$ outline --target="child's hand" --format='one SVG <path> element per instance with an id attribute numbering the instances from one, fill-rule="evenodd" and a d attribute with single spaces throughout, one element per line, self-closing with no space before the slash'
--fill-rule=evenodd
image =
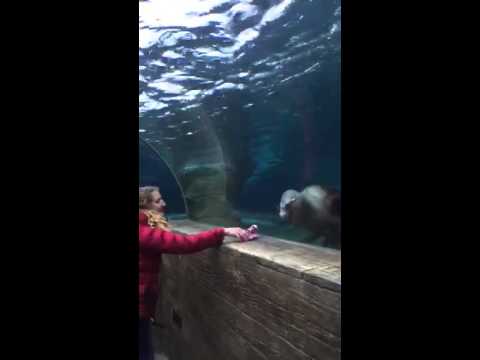
<path id="1" fill-rule="evenodd" d="M 247 230 L 249 234 L 248 238 L 249 242 L 251 240 L 257 239 L 259 236 L 257 232 L 258 228 L 258 226 L 256 225 L 251 225 Z"/>
<path id="2" fill-rule="evenodd" d="M 225 234 L 229 236 L 233 236 L 237 238 L 242 242 L 254 240 L 258 238 L 257 229 L 259 228 L 255 225 L 251 225 L 247 230 L 238 227 L 224 228 Z"/>

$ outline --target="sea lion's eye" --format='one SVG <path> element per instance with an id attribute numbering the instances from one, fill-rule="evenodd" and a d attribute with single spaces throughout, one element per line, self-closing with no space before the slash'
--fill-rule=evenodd
<path id="1" fill-rule="evenodd" d="M 294 198 L 292 199 L 285 204 L 286 208 L 287 207 L 297 199 Z"/>

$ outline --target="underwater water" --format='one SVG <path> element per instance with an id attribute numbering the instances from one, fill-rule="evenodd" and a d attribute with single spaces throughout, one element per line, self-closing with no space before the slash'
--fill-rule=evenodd
<path id="1" fill-rule="evenodd" d="M 182 196 L 187 204 L 189 218 L 218 225 L 259 223 L 260 232 L 297 241 L 306 241 L 309 232 L 280 221 L 278 210 L 281 194 L 288 189 L 302 190 L 307 185 L 316 184 L 341 191 L 340 156 L 340 110 L 341 2 L 337 0 L 152 0 L 139 2 L 139 135 L 144 143 L 140 150 L 140 180 L 142 184 L 153 183 L 160 186 L 172 212 L 186 212 Z"/>

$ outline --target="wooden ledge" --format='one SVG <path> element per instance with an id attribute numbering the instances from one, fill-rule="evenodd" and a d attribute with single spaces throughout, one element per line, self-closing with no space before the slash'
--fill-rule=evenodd
<path id="1" fill-rule="evenodd" d="M 327 288 L 336 292 L 341 292 L 341 252 L 336 250 L 323 248 L 289 241 L 278 238 L 268 236 L 260 234 L 260 239 L 251 242 L 241 243 L 232 238 L 227 236 L 224 244 L 219 251 L 234 251 L 254 258 L 258 264 L 306 281 L 314 284 L 320 287 Z M 174 230 L 182 233 L 189 234 L 200 232 L 214 227 L 213 225 L 195 222 L 190 220 L 172 220 L 171 223 Z"/>

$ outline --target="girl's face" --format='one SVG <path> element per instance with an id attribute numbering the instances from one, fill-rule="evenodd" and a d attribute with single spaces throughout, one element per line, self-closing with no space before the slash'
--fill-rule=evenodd
<path id="1" fill-rule="evenodd" d="M 151 200 L 148 204 L 148 210 L 153 210 L 160 213 L 164 213 L 166 205 L 161 195 L 158 191 L 154 191 L 151 195 L 152 195 Z"/>

